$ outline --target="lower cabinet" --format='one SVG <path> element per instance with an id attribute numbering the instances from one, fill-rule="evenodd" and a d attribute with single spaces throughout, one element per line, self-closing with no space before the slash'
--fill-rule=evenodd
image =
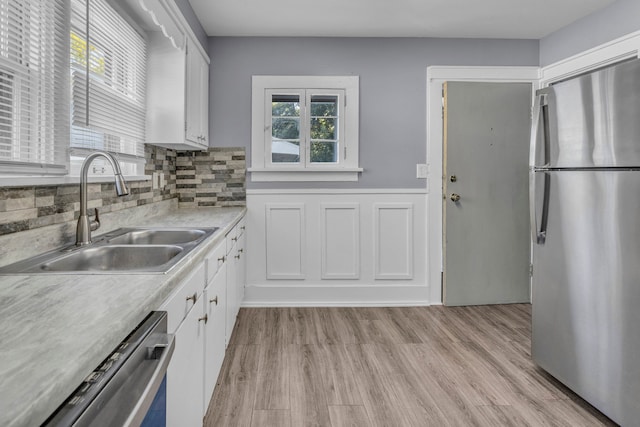
<path id="1" fill-rule="evenodd" d="M 203 380 L 204 354 L 203 350 L 205 337 L 205 325 L 202 311 L 198 304 L 189 313 L 175 333 L 175 349 L 167 371 L 167 426 L 202 426 L 204 411 L 202 396 Z"/>
<path id="2" fill-rule="evenodd" d="M 237 225 L 229 233 L 224 240 L 209 253 L 204 262 L 194 268 L 192 272 L 176 289 L 159 308 L 168 312 L 168 325 L 169 333 L 175 333 L 175 349 L 167 371 L 167 427 L 200 427 L 214 391 L 218 376 L 224 359 L 226 346 L 230 339 L 244 292 L 244 230 L 243 225 Z"/>
<path id="3" fill-rule="evenodd" d="M 201 426 L 204 413 L 202 395 L 204 376 L 204 351 L 206 319 L 202 307 L 203 294 L 206 277 L 206 270 L 203 262 L 183 281 L 161 307 L 161 310 L 166 310 L 168 315 L 168 331 L 175 334 L 175 349 L 167 370 L 167 426 Z"/>
<path id="4" fill-rule="evenodd" d="M 203 299 L 205 312 L 208 318 L 205 329 L 204 394 L 203 406 L 205 411 L 209 405 L 225 355 L 225 324 L 226 292 L 227 264 L 225 261 L 218 269 L 218 271 L 205 290 Z"/>

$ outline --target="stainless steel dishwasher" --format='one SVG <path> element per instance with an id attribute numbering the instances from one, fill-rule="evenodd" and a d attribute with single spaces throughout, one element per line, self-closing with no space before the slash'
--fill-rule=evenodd
<path id="1" fill-rule="evenodd" d="M 167 333 L 167 312 L 156 311 L 151 313 L 80 385 L 72 394 L 43 425 L 60 427 L 65 426 L 119 426 L 164 426 L 166 422 L 166 372 L 174 347 L 174 336 Z"/>

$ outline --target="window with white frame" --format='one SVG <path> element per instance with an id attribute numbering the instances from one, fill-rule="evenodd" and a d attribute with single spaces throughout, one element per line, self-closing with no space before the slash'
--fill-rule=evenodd
<path id="1" fill-rule="evenodd" d="M 116 9 L 118 2 L 111 0 L 0 0 L 0 176 L 7 178 L 15 176 L 77 176 L 84 157 L 92 150 L 98 149 L 112 152 L 118 156 L 124 173 L 130 176 L 144 174 L 146 43 L 144 36 Z M 95 174 L 110 173 L 108 163 L 101 168 L 96 160 Z"/>
<path id="2" fill-rule="evenodd" d="M 69 98 L 68 83 L 68 62 L 66 54 L 68 47 L 68 0 L 0 0 L 0 174 L 37 174 L 62 175 L 67 174 L 69 122 L 68 102 Z"/>
<path id="3" fill-rule="evenodd" d="M 361 170 L 358 163 L 358 76 L 254 76 L 252 91 L 252 161 L 250 170 L 253 181 L 356 181 Z"/>
<path id="4" fill-rule="evenodd" d="M 146 61 L 146 42 L 142 35 L 135 29 L 105 0 L 71 0 L 72 7 L 70 41 L 71 108 L 71 174 L 76 176 L 87 153 L 96 149 L 117 153 L 124 175 L 141 175 L 144 163 Z M 106 162 L 103 168 L 98 168 L 98 174 L 108 167 Z"/>

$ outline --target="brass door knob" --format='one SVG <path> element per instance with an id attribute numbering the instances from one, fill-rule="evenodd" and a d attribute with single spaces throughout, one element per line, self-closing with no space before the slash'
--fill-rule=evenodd
<path id="1" fill-rule="evenodd" d="M 455 193 L 453 193 L 450 195 L 450 199 L 454 202 L 458 202 L 460 199 L 460 195 Z"/>

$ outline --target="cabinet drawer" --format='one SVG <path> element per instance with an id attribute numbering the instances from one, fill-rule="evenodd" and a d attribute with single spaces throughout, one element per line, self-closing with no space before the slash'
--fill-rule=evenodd
<path id="1" fill-rule="evenodd" d="M 206 260 L 207 268 L 207 283 L 210 283 L 219 270 L 226 261 L 227 260 L 226 249 L 226 242 L 220 242 L 209 254 Z"/>
<path id="2" fill-rule="evenodd" d="M 226 251 L 227 255 L 229 255 L 234 247 L 238 239 L 237 232 L 237 226 L 236 226 L 227 234 L 225 239 L 226 243 Z"/>
<path id="3" fill-rule="evenodd" d="M 242 236 L 245 232 L 246 226 L 245 218 L 243 217 L 238 223 L 235 228 L 236 228 L 238 237 Z"/>
<path id="4" fill-rule="evenodd" d="M 202 294 L 205 283 L 205 264 L 201 263 L 196 268 L 181 284 L 162 305 L 160 309 L 168 312 L 168 333 L 174 333 L 196 303 Z"/>

